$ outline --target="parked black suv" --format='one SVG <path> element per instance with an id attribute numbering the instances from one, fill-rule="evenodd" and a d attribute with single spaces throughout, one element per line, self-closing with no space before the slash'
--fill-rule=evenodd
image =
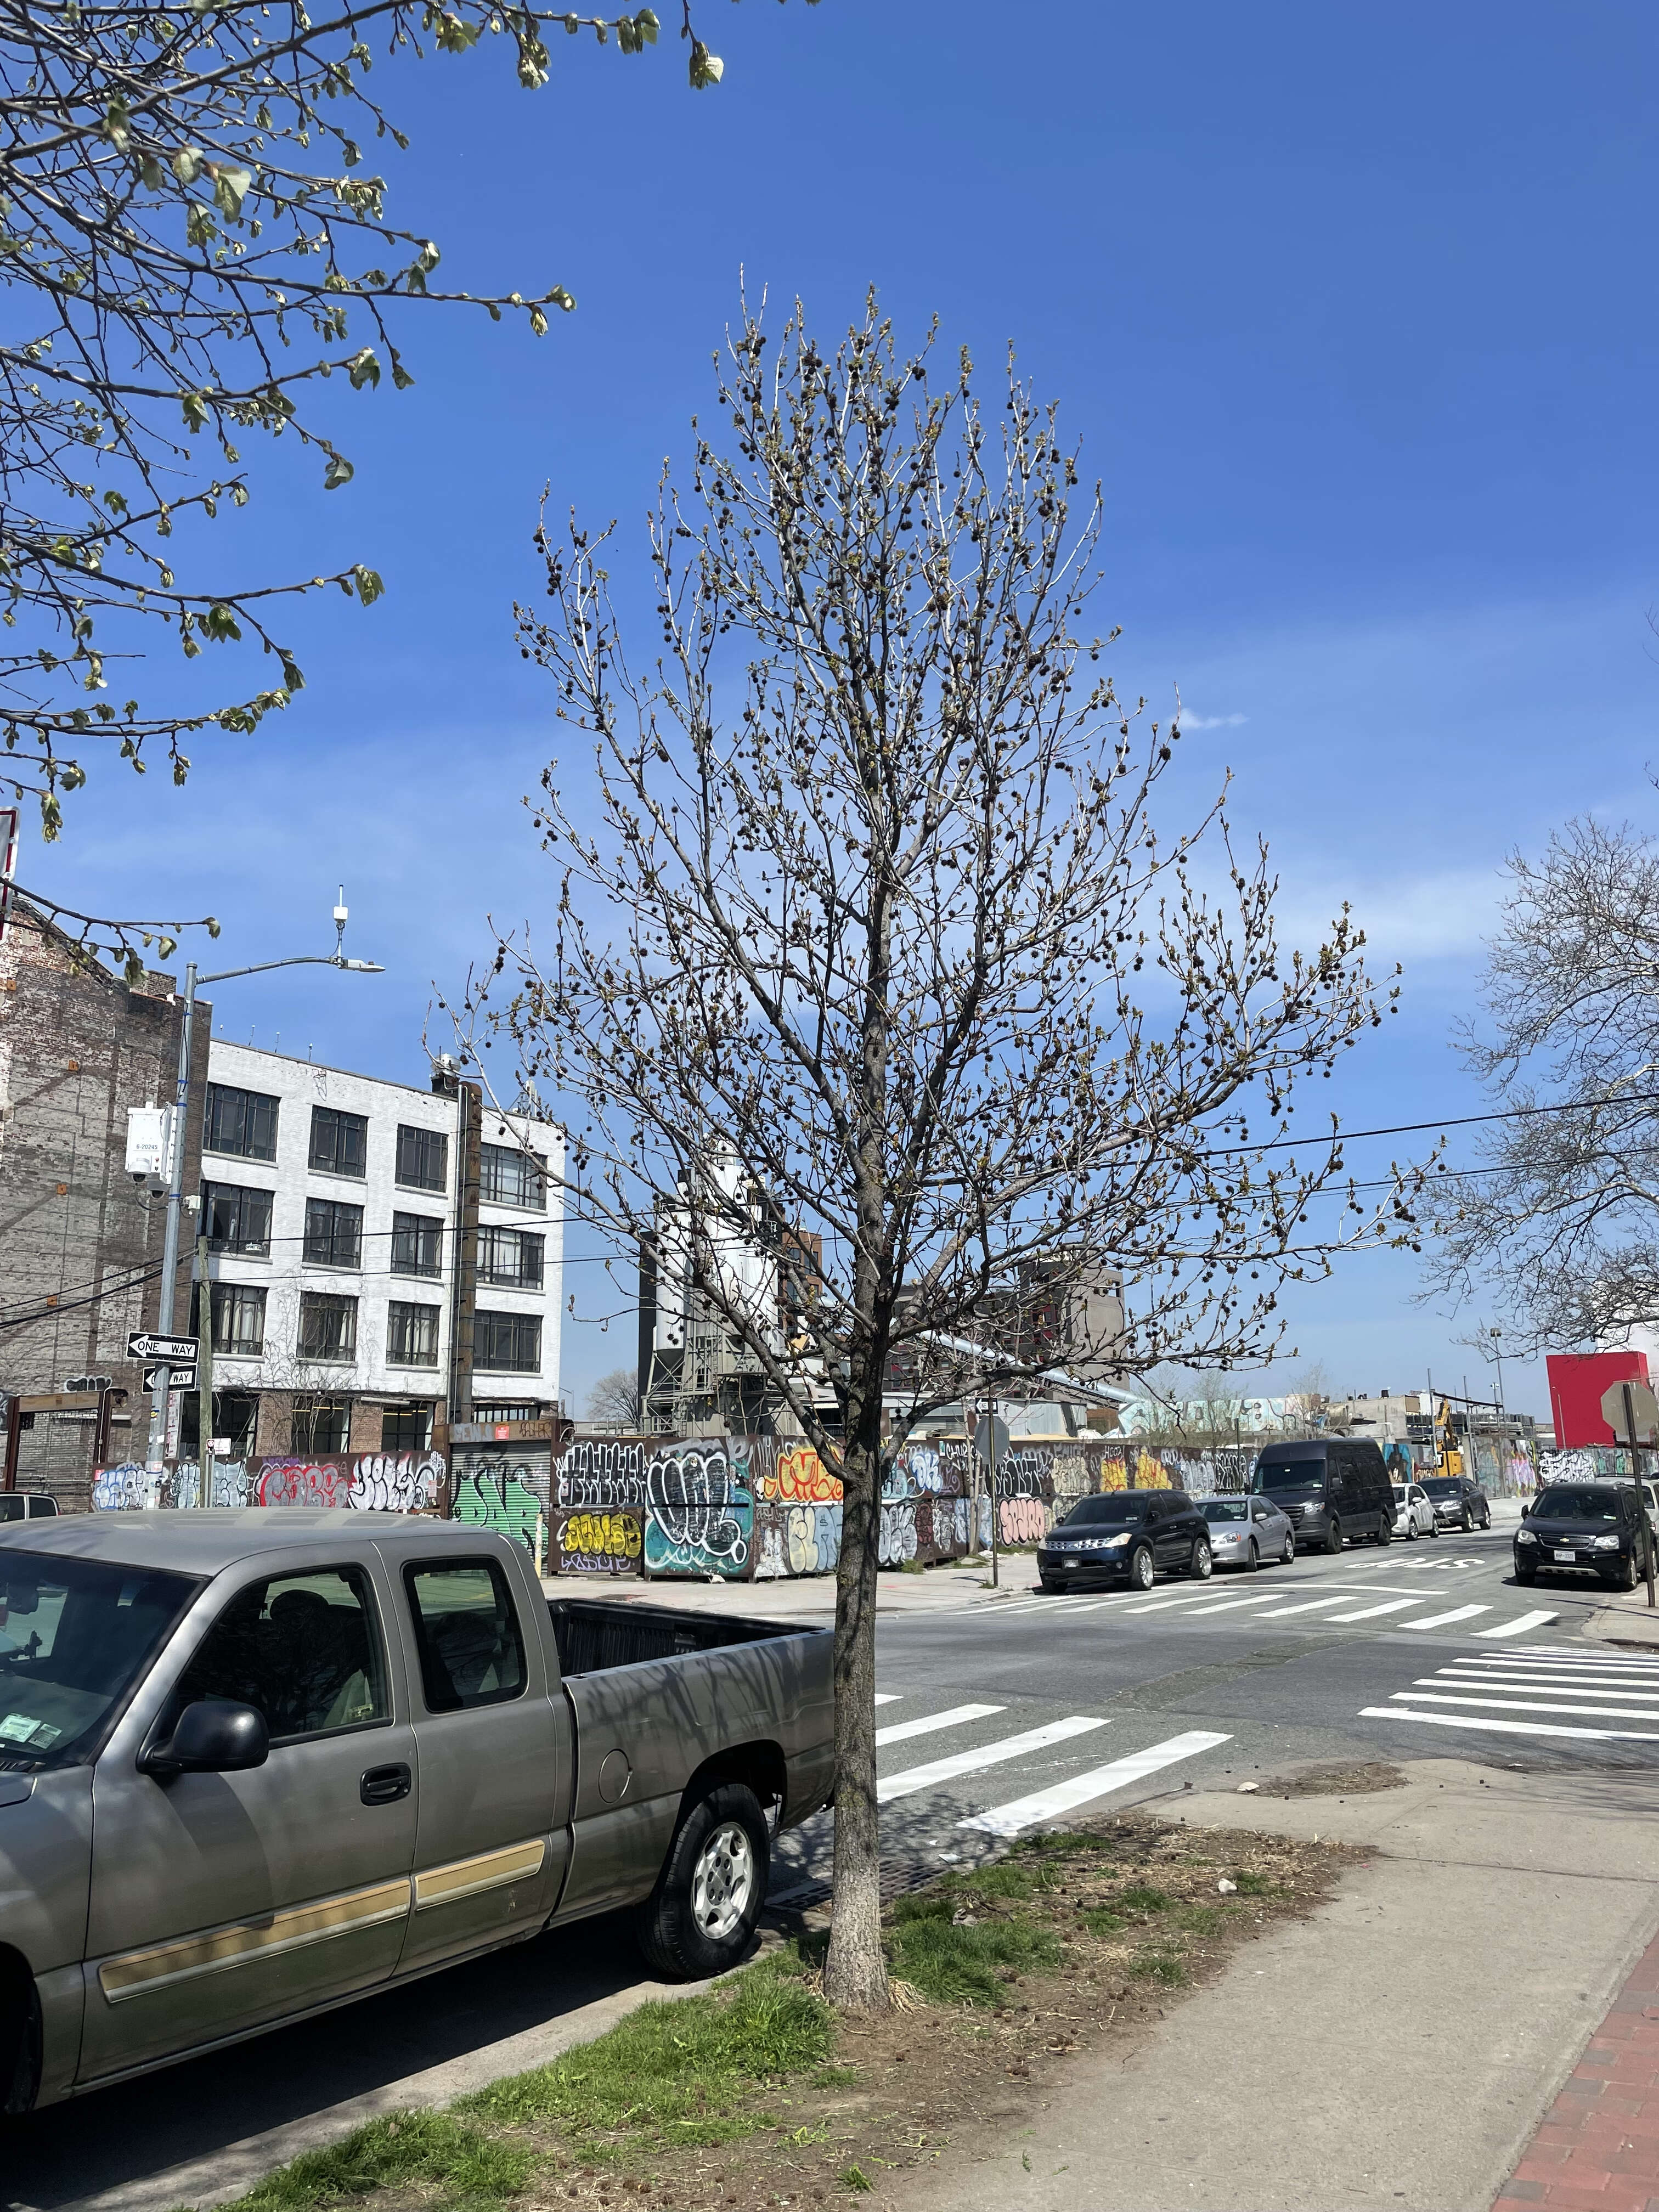
<path id="1" fill-rule="evenodd" d="M 1531 1583 L 1540 1572 L 1593 1572 L 1613 1587 L 1629 1591 L 1646 1572 L 1646 1547 L 1651 1540 L 1641 1501 L 1634 1485 L 1608 1481 L 1547 1486 L 1523 1510 L 1523 1522 L 1514 1540 L 1515 1577 L 1519 1583 Z"/>
<path id="2" fill-rule="evenodd" d="M 1212 1575 L 1212 1556 L 1207 1522 L 1192 1500 L 1181 1492 L 1127 1490 L 1087 1496 L 1080 1499 L 1037 1547 L 1037 1566 L 1042 1588 L 1048 1592 L 1126 1582 L 1142 1589 L 1152 1588 L 1156 1569 L 1187 1572 L 1202 1580 Z"/>
<path id="3" fill-rule="evenodd" d="M 1329 1553 L 1337 1553 L 1345 1539 L 1369 1538 L 1383 1546 L 1393 1540 L 1395 1509 L 1393 1486 L 1380 1447 L 1370 1440 L 1333 1438 L 1273 1443 L 1260 1452 L 1252 1479 L 1252 1489 L 1269 1495 L 1293 1522 L 1299 1549 L 1319 1547 Z"/>
<path id="4" fill-rule="evenodd" d="M 1456 1526 L 1467 1534 L 1476 1527 L 1489 1529 L 1492 1524 L 1489 1501 L 1478 1483 L 1468 1476 L 1425 1475 L 1419 1480 L 1433 1506 L 1437 1528 Z"/>

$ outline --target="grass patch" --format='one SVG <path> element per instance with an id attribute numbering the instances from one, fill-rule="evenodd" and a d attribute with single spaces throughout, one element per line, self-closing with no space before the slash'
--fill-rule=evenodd
<path id="1" fill-rule="evenodd" d="M 1150 1914 L 1169 1910 L 1172 1901 L 1167 1893 L 1153 1886 L 1143 1883 L 1133 1885 L 1121 1893 L 1120 1901 L 1125 1908 Z"/>
<path id="2" fill-rule="evenodd" d="M 987 1898 L 1015 1901 L 1029 1899 L 1040 1887 L 1048 1887 L 1040 1870 L 1035 1870 L 1003 1859 L 954 1877 L 954 1883 Z"/>
<path id="3" fill-rule="evenodd" d="M 605 2035 L 537 2070 L 503 2080 L 462 2101 L 456 2108 L 515 2128 L 550 2120 L 587 2134 L 626 2131 L 651 2134 L 665 2143 L 710 2145 L 741 2140 L 766 2122 L 746 2101 L 753 2085 L 819 2066 L 832 2052 L 833 2031 L 830 2008 L 787 1971 L 779 1972 L 769 1963 L 750 1970 L 721 1991 L 643 2005 Z"/>
<path id="4" fill-rule="evenodd" d="M 536 2152 L 495 2140 L 444 2112 L 415 2112 L 374 2120 L 330 2147 L 303 2154 L 271 2174 L 224 2212 L 297 2212 L 383 2189 L 437 2184 L 443 2191 L 433 2206 L 481 2212 L 524 2191 L 539 2160 Z"/>
<path id="5" fill-rule="evenodd" d="M 871 2192 L 875 2185 L 855 2163 L 845 2168 L 840 2178 L 843 2185 L 852 2193 Z"/>
<path id="6" fill-rule="evenodd" d="M 1084 1909 L 1079 1916 L 1080 1924 L 1091 1936 L 1102 1939 L 1115 1936 L 1124 1931 L 1128 1924 L 1121 1915 L 1104 1906 Z"/>
<path id="7" fill-rule="evenodd" d="M 1212 1936 L 1218 1933 L 1224 1923 L 1225 1916 L 1223 1909 L 1205 1905 L 1194 1905 L 1184 1909 L 1180 1915 L 1180 1926 L 1188 1933 L 1200 1936 Z"/>
<path id="8" fill-rule="evenodd" d="M 1104 1834 L 1091 1832 L 1047 1832 L 1018 1840 L 1012 1847 L 1012 1854 L 1024 1856 L 1063 1854 L 1070 1855 L 1082 1852 L 1110 1854 L 1114 1847 L 1112 1839 Z"/>
<path id="9" fill-rule="evenodd" d="M 1179 1986 L 1187 1980 L 1186 1968 L 1182 1960 L 1172 1953 L 1163 1952 L 1152 1954 L 1133 1961 L 1128 1970 L 1133 1977 L 1154 1982 L 1163 1986 Z"/>
<path id="10" fill-rule="evenodd" d="M 893 1969 L 933 2002 L 999 2008 L 1005 2001 L 1006 1983 L 1023 1972 L 1051 1968 L 1059 1963 L 1060 1942 L 1052 1932 L 1019 1918 L 985 1920 L 972 1925 L 956 1925 L 950 1916 L 950 1900 L 945 1899 L 943 1911 L 914 1910 L 895 1919 L 890 1947 Z M 934 1899 L 902 1900 L 914 1907 L 925 1907 Z"/>
<path id="11" fill-rule="evenodd" d="M 1249 1897 L 1270 1897 L 1278 1893 L 1274 1884 L 1266 1876 L 1259 1873 L 1246 1870 L 1237 1875 L 1237 1887 L 1239 1894 Z"/>

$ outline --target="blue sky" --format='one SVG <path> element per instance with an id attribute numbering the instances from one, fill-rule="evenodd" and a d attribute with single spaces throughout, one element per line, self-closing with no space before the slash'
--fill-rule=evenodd
<path id="1" fill-rule="evenodd" d="M 719 90 L 692 95 L 675 38 L 640 60 L 559 37 L 548 90 L 519 92 L 503 46 L 376 73 L 375 88 L 415 143 L 389 165 L 393 217 L 439 240 L 449 282 L 528 292 L 562 280 L 580 302 L 542 341 L 475 316 L 412 315 L 402 338 L 416 389 L 325 395 L 331 425 L 358 466 L 349 489 L 324 495 L 313 463 L 290 449 L 256 457 L 256 501 L 216 539 L 232 580 L 366 560 L 386 576 L 383 604 L 303 601 L 284 628 L 309 677 L 295 708 L 252 738 L 204 739 L 185 790 L 106 769 L 71 805 L 64 842 L 19 872 L 111 912 L 217 912 L 225 965 L 326 945 L 335 882 L 348 881 L 354 946 L 392 971 L 362 982 L 304 971 L 224 988 L 217 1010 L 228 1033 L 419 1081 L 426 1006 L 486 943 L 485 922 L 546 911 L 547 883 L 519 801 L 556 744 L 544 684 L 513 647 L 511 601 L 538 588 L 530 538 L 540 489 L 634 542 L 663 455 L 682 456 L 743 271 L 834 334 L 872 281 L 904 330 L 936 313 L 993 381 L 1009 339 L 1102 479 L 1109 519 L 1102 615 L 1121 624 L 1119 689 L 1188 702 L 1197 766 L 1235 771 L 1235 821 L 1271 839 L 1292 933 L 1310 939 L 1344 897 L 1406 977 L 1403 1012 L 1332 1088 L 1356 1127 L 1478 1109 L 1446 1039 L 1469 1000 L 1504 856 L 1578 810 L 1650 820 L 1659 695 L 1655 398 L 1659 319 L 1644 250 L 1656 184 L 1654 13 L 1634 5 L 1234 9 L 1027 10 L 954 0 L 825 0 L 815 9 L 701 0 L 699 20 L 728 67 Z M 1338 1388 L 1397 1389 L 1479 1371 L 1448 1321 L 1413 1307 L 1416 1262 L 1377 1255 L 1294 1302 L 1295 1340 Z M 629 1329 L 567 1326 L 570 1389 L 629 1357 Z M 574 1270 L 580 1316 L 605 1310 L 598 1267 Z M 1510 1397 L 1546 1412 L 1541 1371 L 1523 1370 Z M 264 679 L 218 659 L 216 691 Z"/>

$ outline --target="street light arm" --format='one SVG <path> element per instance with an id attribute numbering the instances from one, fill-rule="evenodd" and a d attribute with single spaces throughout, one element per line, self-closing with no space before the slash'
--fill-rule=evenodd
<path id="1" fill-rule="evenodd" d="M 337 953 L 331 956 L 297 956 L 198 976 L 195 979 L 198 987 L 253 974 L 298 964 L 324 964 L 353 972 L 383 973 L 385 969 L 381 964 L 349 958 Z"/>

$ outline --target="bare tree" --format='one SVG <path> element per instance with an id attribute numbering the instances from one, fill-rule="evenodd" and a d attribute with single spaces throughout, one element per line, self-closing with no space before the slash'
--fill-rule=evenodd
<path id="1" fill-rule="evenodd" d="M 1424 1298 L 1467 1300 L 1488 1285 L 1506 1353 L 1589 1344 L 1659 1322 L 1659 848 L 1636 828 L 1578 819 L 1553 836 L 1540 860 L 1511 855 L 1500 929 L 1490 945 L 1484 989 L 1486 1025 L 1465 1024 L 1459 1041 L 1467 1062 L 1508 1117 L 1480 1142 L 1481 1165 L 1436 1192 L 1437 1260 Z"/>
<path id="2" fill-rule="evenodd" d="M 1132 1285 L 1126 1365 L 1172 1355 L 1212 1367 L 1257 1358 L 1277 1340 L 1279 1285 L 1325 1270 L 1342 1229 L 1310 1226 L 1309 1206 L 1342 1169 L 1335 1127 L 1283 1151 L 1296 1079 L 1322 1072 L 1380 1018 L 1346 914 L 1310 957 L 1279 950 L 1266 852 L 1237 858 L 1217 805 L 1166 845 L 1151 806 L 1178 734 L 1121 708 L 1083 622 L 1103 526 L 1098 495 L 1073 517 L 1077 471 L 1054 419 L 1012 374 L 988 423 L 974 401 L 968 357 L 934 386 L 932 345 L 907 359 L 872 302 L 837 351 L 822 352 L 796 312 L 775 349 L 747 312 L 718 378 L 721 444 L 700 435 L 685 498 L 665 479 L 650 529 L 662 655 L 648 671 L 627 659 L 595 542 L 541 538 L 550 612 L 521 615 L 522 648 L 555 676 L 560 712 L 593 738 L 597 793 L 568 795 L 550 767 L 538 818 L 560 873 L 556 926 L 544 957 L 509 937 L 459 1017 L 465 1034 L 493 988 L 523 1067 L 551 1079 L 569 1124 L 569 1203 L 626 1248 L 642 1236 L 722 1321 L 844 1486 L 834 1659 L 838 1773 L 829 1993 L 842 2007 L 884 2008 L 874 1742 L 875 1596 L 882 1459 L 927 1406 L 1063 1368 L 1075 1342 L 1044 1346 L 1021 1316 L 1034 1283 L 1049 1303 L 1118 1279 Z M 1210 831 L 1218 900 L 1197 884 L 1195 842 Z M 1351 1237 L 1382 1233 L 1356 1210 Z"/>
<path id="3" fill-rule="evenodd" d="M 203 546 L 198 526 L 249 501 L 244 441 L 284 435 L 317 453 L 325 489 L 349 481 L 351 461 L 304 413 L 306 398 L 337 371 L 356 390 L 413 382 L 396 343 L 399 321 L 419 301 L 464 301 L 545 331 L 549 309 L 575 306 L 563 283 L 489 298 L 439 287 L 437 244 L 386 220 L 386 178 L 363 165 L 364 146 L 406 143 L 368 85 L 375 63 L 503 44 L 523 88 L 546 86 L 559 39 L 584 32 L 629 55 L 656 45 L 660 24 L 650 6 L 607 18 L 494 0 L 356 0 L 313 18 L 297 0 L 0 0 L 0 190 L 10 317 L 0 349 L 0 605 L 10 633 L 0 654 L 0 785 L 38 794 L 48 839 L 60 825 L 60 794 L 85 781 L 88 746 L 101 739 L 139 770 L 158 751 L 180 781 L 190 766 L 183 740 L 204 726 L 246 732 L 289 702 L 303 680 L 278 611 L 291 595 L 332 586 L 368 605 L 382 591 L 379 574 L 359 561 L 330 575 L 234 583 Z M 111 696 L 112 672 L 168 629 L 185 658 L 245 636 L 273 657 L 275 680 L 235 701 L 183 709 Z M 695 33 L 688 0 L 678 24 L 694 89 L 718 82 L 723 65 Z"/>
<path id="4" fill-rule="evenodd" d="M 590 1389 L 586 1401 L 588 1419 L 597 1421 L 622 1424 L 637 1431 L 643 1416 L 643 1398 L 636 1370 L 620 1366 L 600 1377 Z"/>

